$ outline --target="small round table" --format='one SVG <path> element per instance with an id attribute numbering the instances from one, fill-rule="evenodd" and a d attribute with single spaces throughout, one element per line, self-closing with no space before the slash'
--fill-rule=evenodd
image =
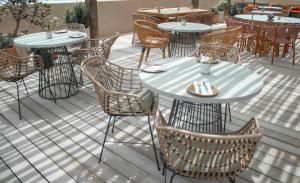
<path id="1" fill-rule="evenodd" d="M 196 46 L 196 33 L 199 33 L 208 31 L 212 29 L 212 27 L 208 25 L 204 24 L 196 23 L 186 22 L 184 26 L 182 22 L 166 22 L 168 23 L 164 23 L 158 24 L 158 28 L 165 31 L 169 31 L 172 32 L 172 35 L 170 43 L 171 45 L 171 57 L 182 56 L 188 56 L 195 50 Z"/>
<path id="2" fill-rule="evenodd" d="M 167 72 L 154 73 L 140 72 L 139 76 L 144 86 L 155 93 L 174 99 L 169 120 L 169 125 L 188 130 L 195 131 L 203 131 L 213 133 L 225 132 L 226 120 L 222 120 L 222 111 L 221 104 L 223 103 L 236 102 L 252 98 L 262 90 L 263 86 L 263 80 L 258 74 L 240 65 L 223 62 L 211 65 L 211 71 L 209 75 L 202 75 L 200 72 L 200 66 L 195 57 L 187 57 L 183 58 L 174 58 L 162 59 L 155 62 L 167 66 Z M 187 92 L 187 86 L 195 81 L 201 80 L 202 79 L 207 79 L 218 89 L 218 94 L 213 97 L 200 97 L 192 95 Z"/>
<path id="3" fill-rule="evenodd" d="M 76 36 L 71 38 L 70 35 L 74 35 L 80 32 L 72 31 L 67 31 L 69 32 L 56 34 L 52 32 L 52 39 L 46 39 L 46 33 L 42 32 L 25 35 L 14 39 L 14 44 L 18 47 L 29 48 L 36 54 L 41 56 L 45 65 L 45 67 L 39 75 L 39 95 L 44 98 L 49 99 L 55 99 L 66 98 L 71 96 L 77 93 L 78 89 L 78 85 L 72 65 L 70 62 L 67 47 L 68 45 L 73 44 L 79 43 L 83 41 L 87 38 L 87 33 L 80 33 L 82 35 Z"/>
<path id="4" fill-rule="evenodd" d="M 268 15 L 260 15 L 246 14 L 242 14 L 240 15 L 235 15 L 235 17 L 244 20 L 250 20 L 260 22 L 269 22 L 268 17 Z M 287 17 L 279 16 L 275 16 L 272 22 L 276 23 L 291 24 L 300 24 L 300 20 L 299 18 Z"/>

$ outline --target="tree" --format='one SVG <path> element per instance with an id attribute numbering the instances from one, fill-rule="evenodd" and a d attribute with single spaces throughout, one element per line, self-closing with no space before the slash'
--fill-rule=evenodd
<path id="1" fill-rule="evenodd" d="M 89 8 L 91 12 L 90 15 L 90 37 L 93 39 L 98 37 L 98 21 L 97 4 L 97 0 L 89 0 L 91 1 L 86 1 L 86 3 L 88 3 Z"/>
<path id="2" fill-rule="evenodd" d="M 199 8 L 199 0 L 192 0 L 192 7 L 195 8 Z"/>
<path id="3" fill-rule="evenodd" d="M 0 0 L 0 5 L 1 7 L 0 12 L 0 16 L 11 14 L 16 24 L 12 34 L 15 38 L 16 37 L 19 29 L 20 24 L 22 20 L 28 21 L 33 24 L 38 25 L 42 25 L 43 21 L 43 19 L 49 15 L 50 13 L 50 5 L 40 2 L 37 0 Z"/>

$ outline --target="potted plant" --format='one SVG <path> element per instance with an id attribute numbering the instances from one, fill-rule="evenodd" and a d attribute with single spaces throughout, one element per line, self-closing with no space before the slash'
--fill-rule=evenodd
<path id="1" fill-rule="evenodd" d="M 90 14 L 89 7 L 84 3 L 77 3 L 73 8 L 69 9 L 67 9 L 65 16 L 65 22 L 68 23 L 75 23 L 84 24 L 87 29 L 90 25 Z"/>
<path id="2" fill-rule="evenodd" d="M 46 30 L 46 35 L 47 39 L 52 39 L 52 31 L 54 31 L 58 29 L 61 25 L 60 19 L 57 17 L 53 16 L 49 16 L 45 18 L 44 18 L 42 26 L 43 29 Z"/>
<path id="3" fill-rule="evenodd" d="M 226 11 L 226 14 L 229 6 L 229 1 L 227 0 L 219 0 L 218 4 L 217 2 L 216 8 L 215 6 L 212 10 L 216 13 L 215 20 L 214 22 L 219 23 L 224 21 L 225 13 Z"/>
<path id="4" fill-rule="evenodd" d="M 40 25 L 42 24 L 42 20 L 50 14 L 50 5 L 40 2 L 37 0 L 1 0 L 0 3 L 0 16 L 4 16 L 11 15 L 13 18 L 15 22 L 15 27 L 12 33 L 12 37 L 17 37 L 19 28 L 21 21 L 27 21 L 31 23 L 36 25 Z"/>

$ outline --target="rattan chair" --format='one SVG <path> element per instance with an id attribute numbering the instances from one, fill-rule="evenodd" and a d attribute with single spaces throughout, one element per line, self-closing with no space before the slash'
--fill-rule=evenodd
<path id="1" fill-rule="evenodd" d="M 213 21 L 213 19 L 214 13 L 212 12 L 207 12 L 205 13 L 199 13 L 191 14 L 183 16 L 177 17 L 177 21 L 179 21 L 183 19 L 184 19 L 188 22 L 199 23 L 210 25 L 212 25 Z"/>
<path id="2" fill-rule="evenodd" d="M 0 52 L 0 80 L 8 82 L 13 82 L 16 84 L 17 90 L 17 96 L 19 115 L 19 119 L 21 120 L 20 96 L 19 91 L 21 82 L 23 82 L 27 95 L 29 95 L 24 79 L 25 77 L 30 75 L 37 71 L 40 71 L 47 82 L 47 80 L 45 76 L 42 71 L 44 67 L 44 63 L 39 55 L 30 56 L 26 57 L 18 57 L 17 55 L 8 53 L 4 50 L 3 50 L 1 51 Z M 50 91 L 52 96 L 54 100 L 55 102 L 55 100 L 51 91 L 50 89 Z"/>
<path id="3" fill-rule="evenodd" d="M 97 55 L 107 59 L 109 58 L 111 48 L 114 43 L 121 33 L 117 32 L 116 32 L 102 39 L 91 39 L 87 40 L 80 45 L 82 46 L 78 49 L 74 49 L 72 53 L 71 54 L 70 59 L 73 66 L 81 64 L 83 60 L 84 60 L 89 57 Z M 80 78 L 80 83 L 83 84 L 82 72 L 81 71 L 79 66 Z"/>
<path id="4" fill-rule="evenodd" d="M 132 15 L 133 21 L 133 22 L 137 20 L 144 20 L 152 22 L 157 24 L 162 23 L 162 20 L 155 17 L 143 14 L 134 14 Z M 136 34 L 135 25 L 133 28 L 133 29 L 132 46 L 134 43 L 136 38 Z"/>
<path id="5" fill-rule="evenodd" d="M 238 131 L 227 133 L 220 135 L 214 135 L 188 131 L 168 126 L 160 111 L 157 111 L 155 122 L 155 126 L 159 139 L 161 156 L 164 162 L 163 172 L 165 176 L 165 183 L 166 181 L 167 169 L 171 170 L 173 173 L 169 182 L 172 183 L 174 176 L 177 175 L 201 179 L 211 179 L 224 180 L 228 179 L 232 182 L 235 182 L 235 177 L 242 173 L 249 165 L 254 154 L 257 146 L 262 136 L 259 125 L 256 119 L 252 118 L 247 124 Z"/>
<path id="6" fill-rule="evenodd" d="M 243 30 L 242 27 L 238 26 L 239 27 L 230 27 L 219 29 L 213 30 L 202 36 L 201 36 L 200 40 L 200 44 L 219 44 L 228 45 L 232 46 L 236 44 L 238 40 L 238 36 L 242 33 Z"/>
<path id="7" fill-rule="evenodd" d="M 237 64 L 241 64 L 239 51 L 236 47 L 225 45 L 207 44 L 202 44 L 190 55 L 194 57 L 207 56 L 210 58 L 211 58 L 211 62 L 214 62 L 218 60 L 226 61 L 232 63 Z"/>
<path id="8" fill-rule="evenodd" d="M 146 61 L 148 57 L 150 52 L 150 49 L 155 48 L 159 48 L 162 50 L 163 54 L 163 58 L 165 58 L 165 50 L 167 46 L 168 48 L 168 55 L 170 55 L 169 40 L 170 36 L 168 32 L 162 31 L 157 28 L 157 24 L 148 21 L 142 20 L 138 20 L 134 21 L 134 26 L 142 46 L 142 51 L 139 62 L 139 66 L 137 67 L 140 67 L 143 61 L 145 52 L 147 49 L 146 57 Z"/>
<path id="9" fill-rule="evenodd" d="M 158 168 L 160 170 L 159 166 L 154 140 L 152 130 L 150 123 L 150 116 L 153 116 L 158 106 L 158 95 L 155 95 L 147 89 L 143 88 L 139 80 L 138 73 L 138 69 L 126 69 L 114 64 L 107 61 L 102 57 L 97 56 L 86 59 L 81 66 L 82 70 L 92 82 L 95 88 L 96 93 L 102 110 L 110 116 L 109 120 L 103 141 L 103 147 L 101 151 L 99 159 L 100 164 L 106 140 L 107 135 L 110 127 L 112 126 L 112 133 L 117 118 L 128 116 L 136 117 L 141 116 L 147 116 L 150 133 L 155 156 Z"/>
<path id="10" fill-rule="evenodd" d="M 262 45 L 260 51 L 260 55 L 267 53 L 268 49 L 271 48 L 272 50 L 272 55 L 271 64 L 275 63 L 274 62 L 274 58 L 279 55 L 279 47 L 284 47 L 282 55 L 282 58 L 285 57 L 288 52 L 289 47 L 291 47 L 293 53 L 292 58 L 292 62 L 293 66 L 295 63 L 296 49 L 296 42 L 298 35 L 300 31 L 300 26 L 264 26 L 262 27 L 262 31 L 263 35 L 261 39 Z"/>

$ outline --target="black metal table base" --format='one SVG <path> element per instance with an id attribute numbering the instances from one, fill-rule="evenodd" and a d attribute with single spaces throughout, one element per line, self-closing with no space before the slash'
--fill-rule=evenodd
<path id="1" fill-rule="evenodd" d="M 175 99 L 173 102 L 168 124 L 176 128 L 192 131 L 202 132 L 209 133 L 217 134 L 225 132 L 225 122 L 222 118 L 222 108 L 221 104 L 207 104 L 188 102 L 177 100 Z"/>
<path id="2" fill-rule="evenodd" d="M 171 48 L 171 57 L 182 57 L 191 55 L 191 53 L 195 50 L 196 46 L 196 33 L 190 32 L 173 32 L 172 35 L 170 44 Z"/>
<path id="3" fill-rule="evenodd" d="M 66 46 L 61 47 L 49 48 L 44 48 L 34 49 L 35 53 L 41 56 L 45 64 L 45 69 L 40 73 L 39 78 L 39 95 L 44 98 L 49 99 L 56 99 L 67 98 L 74 95 L 78 92 L 78 85 L 74 71 L 69 59 L 68 51 Z"/>

